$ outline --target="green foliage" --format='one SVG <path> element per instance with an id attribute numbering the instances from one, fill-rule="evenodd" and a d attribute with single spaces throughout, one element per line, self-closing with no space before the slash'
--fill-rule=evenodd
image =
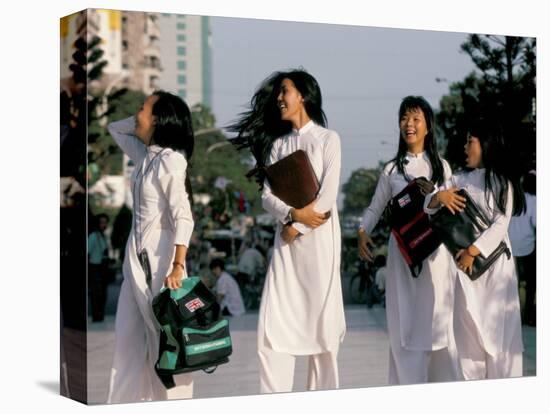
<path id="1" fill-rule="evenodd" d="M 94 134 L 97 138 L 91 143 L 91 147 L 102 174 L 122 174 L 122 152 L 108 132 L 105 127 L 100 125 L 99 119 L 95 118 L 90 123 L 89 130 L 89 134 Z M 118 120 L 126 118 L 136 113 L 142 104 L 146 97 L 141 91 L 128 90 L 124 88 L 112 92 L 108 97 L 108 113 L 104 115 L 104 121 Z M 98 97 L 103 96 L 103 91 L 95 91 Z"/>
<path id="2" fill-rule="evenodd" d="M 208 115 L 209 109 L 203 106 L 203 112 L 198 124 L 207 128 L 195 129 L 195 147 L 189 170 L 194 193 L 207 193 L 213 195 L 213 205 L 218 206 L 216 210 L 231 210 L 235 201 L 233 195 L 234 191 L 243 191 L 254 212 L 259 212 L 261 208 L 259 201 L 260 195 L 256 183 L 247 179 L 244 174 L 251 168 L 249 160 L 232 146 L 220 130 L 212 130 L 210 120 L 214 116 Z M 215 189 L 214 185 L 216 180 L 220 175 L 230 181 L 225 192 Z"/>
<path id="3" fill-rule="evenodd" d="M 199 130 L 214 128 L 216 123 L 215 117 L 211 112 L 210 108 L 201 103 L 197 103 L 191 108 L 192 122 L 194 131 L 201 131 Z"/>
<path id="4" fill-rule="evenodd" d="M 342 190 L 345 196 L 344 203 L 344 214 L 360 214 L 369 205 L 376 188 L 381 169 L 369 169 L 361 168 L 352 172 L 351 176 L 343 186 Z"/>
<path id="5" fill-rule="evenodd" d="M 536 94 L 536 39 L 506 36 L 482 35 L 470 35 L 467 40 L 461 47 L 462 51 L 468 54 L 478 70 L 468 75 L 464 80 L 450 85 L 449 94 L 441 99 L 437 122 L 440 134 L 447 142 L 446 156 L 453 168 L 463 165 L 464 161 L 463 146 L 465 142 L 467 125 L 475 118 L 482 117 L 499 124 L 504 130 L 509 152 L 514 155 L 516 164 L 520 165 L 520 170 L 527 170 L 533 167 L 535 148 L 535 115 L 533 111 Z"/>

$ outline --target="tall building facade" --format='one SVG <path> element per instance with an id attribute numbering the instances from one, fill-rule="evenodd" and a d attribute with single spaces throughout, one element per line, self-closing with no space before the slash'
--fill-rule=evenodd
<path id="1" fill-rule="evenodd" d="M 100 47 L 104 53 L 102 59 L 107 61 L 102 78 L 90 87 L 111 91 L 123 87 L 142 92 L 147 95 L 158 89 L 163 89 L 179 95 L 191 106 L 198 103 L 212 107 L 212 62 L 210 18 L 206 16 L 198 16 L 99 9 L 88 9 L 63 18 L 60 23 L 61 77 L 72 76 L 69 69 L 74 51 L 74 42 L 80 34 L 85 33 L 89 42 L 95 35 L 101 38 Z"/>
<path id="2" fill-rule="evenodd" d="M 60 28 L 61 64 L 60 69 L 62 78 L 69 77 L 73 74 L 68 67 L 73 63 L 74 43 L 79 36 L 85 36 L 88 42 L 95 36 L 102 38 L 99 46 L 104 53 L 101 59 L 108 63 L 103 67 L 101 78 L 89 84 L 89 88 L 107 96 L 115 90 L 125 87 L 131 90 L 142 92 L 146 96 L 158 89 L 163 89 L 178 95 L 184 99 L 190 107 L 199 103 L 212 107 L 212 94 L 211 33 L 209 17 L 130 11 L 121 11 L 101 9 L 87 9 L 61 19 Z M 125 203 L 131 207 L 132 203 L 128 179 L 134 166 L 125 154 L 123 160 L 123 174 L 125 178 Z"/>
<path id="3" fill-rule="evenodd" d="M 162 68 L 162 75 L 158 86 L 163 89 L 179 95 L 191 106 L 200 103 L 212 107 L 211 40 L 210 17 L 205 16 L 179 15 L 162 13 L 160 17 L 160 57 Z"/>
<path id="4" fill-rule="evenodd" d="M 161 76 L 161 67 L 159 41 L 160 40 L 159 13 L 132 12 L 122 12 L 122 17 L 121 21 L 122 27 L 121 45 L 122 51 L 122 69 L 126 76 L 122 85 L 132 90 L 142 91 L 145 95 L 149 95 L 155 90 L 159 88 L 159 80 Z"/>

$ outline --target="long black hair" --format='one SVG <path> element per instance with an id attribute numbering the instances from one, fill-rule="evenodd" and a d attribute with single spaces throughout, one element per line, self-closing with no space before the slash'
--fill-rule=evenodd
<path id="1" fill-rule="evenodd" d="M 407 96 L 402 101 L 399 108 L 398 117 L 398 123 L 401 119 L 408 111 L 413 111 L 418 109 L 422 111 L 424 115 L 428 132 L 424 141 L 424 150 L 427 154 L 431 165 L 432 171 L 431 181 L 436 185 L 441 185 L 444 181 L 444 170 L 442 161 L 437 150 L 437 144 L 435 136 L 435 118 L 434 113 L 429 103 L 421 96 Z M 406 163 L 405 159 L 408 149 L 407 144 L 403 138 L 399 130 L 399 142 L 397 154 L 390 162 L 394 162 L 399 173 L 405 176 L 404 167 Z"/>
<path id="2" fill-rule="evenodd" d="M 187 104 L 178 96 L 165 91 L 156 91 L 152 94 L 158 97 L 152 108 L 152 115 L 156 117 L 156 121 L 154 131 L 152 137 L 152 143 L 156 144 L 164 148 L 171 148 L 176 151 L 184 151 L 188 162 L 193 154 L 194 144 L 194 135 L 190 110 Z"/>
<path id="3" fill-rule="evenodd" d="M 519 215 L 526 210 L 526 205 L 525 196 L 520 181 L 520 176 L 515 172 L 514 163 L 508 158 L 502 129 L 495 121 L 491 121 L 483 118 L 479 118 L 471 122 L 468 131 L 468 135 L 478 138 L 480 143 L 482 152 L 481 154 L 483 167 L 485 168 L 485 196 L 488 203 L 491 196 L 495 199 L 498 209 L 504 214 L 506 210 L 507 202 L 507 197 L 509 185 L 512 185 L 513 193 L 513 215 Z"/>
<path id="4" fill-rule="evenodd" d="M 156 122 L 151 142 L 164 148 L 170 148 L 176 151 L 184 151 L 186 159 L 188 163 L 188 169 L 186 175 L 185 185 L 191 205 L 193 205 L 193 194 L 189 174 L 189 163 L 193 153 L 195 140 L 193 131 L 191 113 L 187 104 L 178 96 L 165 91 L 160 90 L 154 92 L 153 95 L 158 97 L 152 108 L 152 115 L 156 117 Z"/>
<path id="5" fill-rule="evenodd" d="M 281 85 L 284 79 L 290 79 L 303 98 L 306 112 L 314 122 L 324 127 L 327 123 L 326 116 L 322 108 L 322 99 L 320 87 L 314 77 L 302 69 L 294 69 L 290 70 L 274 72 L 261 83 L 254 94 L 250 102 L 250 109 L 240 114 L 239 119 L 225 128 L 229 131 L 237 133 L 237 137 L 230 141 L 240 150 L 248 147 L 256 161 L 256 168 L 249 172 L 248 176 L 255 175 L 258 182 L 262 188 L 264 177 L 262 167 L 266 166 L 273 142 L 278 138 L 289 133 L 292 129 L 291 121 L 282 120 L 280 110 L 277 103 L 277 98 L 280 92 Z"/>

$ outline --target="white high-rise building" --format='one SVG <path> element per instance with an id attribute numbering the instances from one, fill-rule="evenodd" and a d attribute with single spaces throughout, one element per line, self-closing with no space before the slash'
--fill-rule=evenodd
<path id="1" fill-rule="evenodd" d="M 122 85 L 136 91 L 142 91 L 145 95 L 149 95 L 155 90 L 159 88 L 158 82 L 161 75 L 160 51 L 159 46 L 160 31 L 158 13 L 139 12 L 131 11 L 124 11 L 122 15 L 122 68 L 125 72 L 126 76 Z"/>
<path id="2" fill-rule="evenodd" d="M 178 95 L 184 99 L 190 107 L 198 103 L 211 107 L 212 103 L 211 49 L 211 41 L 210 20 L 208 16 L 179 15 L 162 13 L 159 18 L 160 38 L 160 54 L 162 73 L 158 83 L 160 88 Z"/>

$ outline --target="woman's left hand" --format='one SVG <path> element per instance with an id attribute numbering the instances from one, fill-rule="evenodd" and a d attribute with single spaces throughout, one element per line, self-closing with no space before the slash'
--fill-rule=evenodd
<path id="1" fill-rule="evenodd" d="M 296 237 L 300 234 L 298 230 L 297 230 L 291 225 L 286 225 L 282 228 L 284 229 L 281 231 L 281 236 L 286 243 L 290 243 L 294 241 Z"/>
<path id="2" fill-rule="evenodd" d="M 170 274 L 166 277 L 164 284 L 166 287 L 172 290 L 180 288 L 182 285 L 182 279 L 184 275 L 183 269 L 179 266 L 175 266 L 172 270 Z"/>
<path id="3" fill-rule="evenodd" d="M 457 263 L 458 268 L 464 272 L 464 273 L 471 274 L 473 269 L 473 267 L 474 257 L 469 254 L 467 250 L 468 249 L 460 249 L 455 256 Z"/>

